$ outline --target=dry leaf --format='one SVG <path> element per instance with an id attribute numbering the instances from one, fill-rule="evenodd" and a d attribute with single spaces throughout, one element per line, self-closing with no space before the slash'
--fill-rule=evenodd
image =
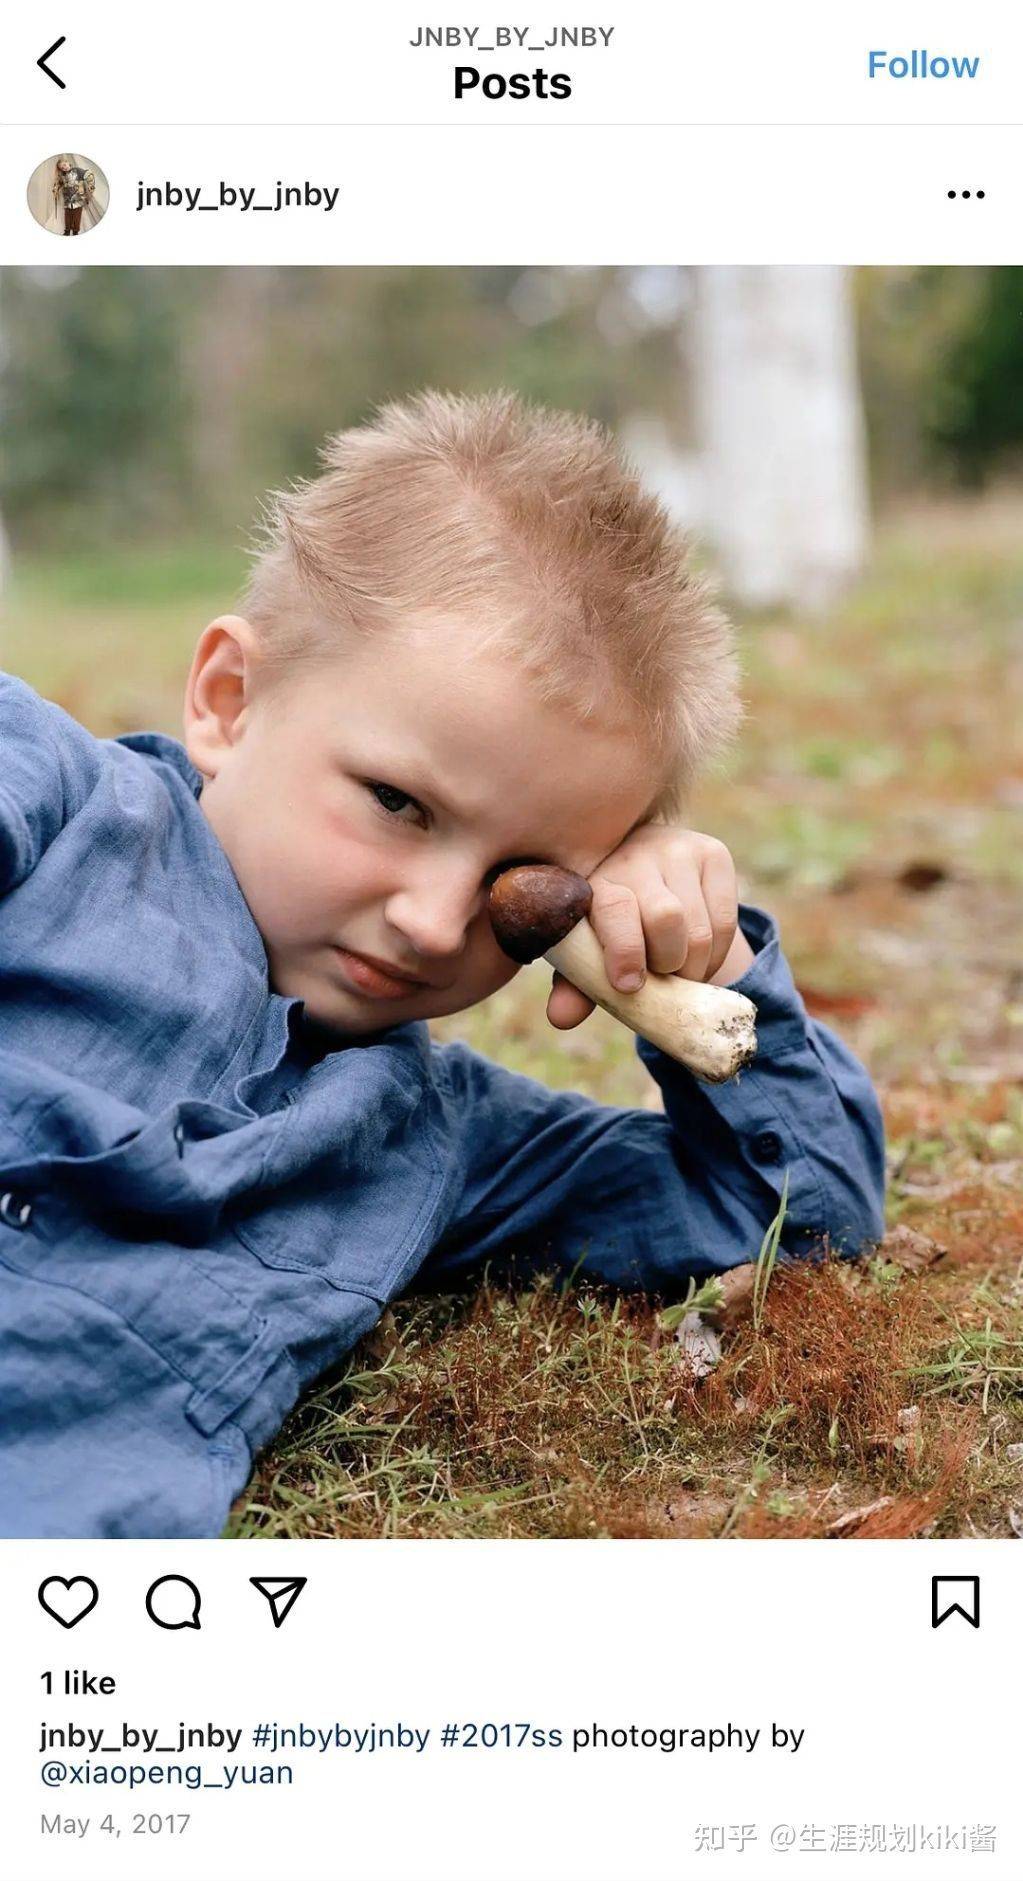
<path id="1" fill-rule="evenodd" d="M 949 879 L 949 872 L 942 864 L 921 860 L 908 863 L 899 872 L 897 878 L 899 885 L 913 892 L 920 893 L 927 892 Z"/>
<path id="2" fill-rule="evenodd" d="M 936 1264 L 946 1256 L 948 1250 L 928 1235 L 904 1225 L 899 1225 L 888 1233 L 880 1244 L 879 1253 L 883 1259 L 911 1273 L 919 1273 Z"/>

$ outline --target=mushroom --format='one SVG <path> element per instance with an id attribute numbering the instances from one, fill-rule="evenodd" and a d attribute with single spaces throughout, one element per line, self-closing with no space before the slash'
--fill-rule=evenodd
<path id="1" fill-rule="evenodd" d="M 490 919 L 500 948 L 521 965 L 543 956 L 559 973 L 605 1010 L 707 1082 L 726 1082 L 753 1059 L 756 1053 L 755 1006 L 735 990 L 670 975 L 648 974 L 641 989 L 628 994 L 613 988 L 605 972 L 602 947 L 586 916 L 592 903 L 592 891 L 585 878 L 555 865 L 525 864 L 507 868 L 493 881 L 489 896 Z"/>

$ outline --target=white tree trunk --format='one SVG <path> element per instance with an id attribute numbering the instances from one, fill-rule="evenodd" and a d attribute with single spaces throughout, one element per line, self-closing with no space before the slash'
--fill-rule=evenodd
<path id="1" fill-rule="evenodd" d="M 694 344 L 697 418 L 706 483 L 706 527 L 731 591 L 745 604 L 823 608 L 860 571 L 867 549 L 868 517 L 864 438 L 848 270 L 837 267 L 711 267 L 697 271 Z"/>

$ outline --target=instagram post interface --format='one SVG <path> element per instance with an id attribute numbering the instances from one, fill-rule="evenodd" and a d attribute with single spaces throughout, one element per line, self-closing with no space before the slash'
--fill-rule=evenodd
<path id="1" fill-rule="evenodd" d="M 1004 64 L 963 29 L 912 47 L 836 22 L 833 114 L 803 52 L 766 103 L 721 91 L 726 50 L 716 29 L 655 21 L 430 24 L 399 7 L 384 27 L 314 11 L 336 98 L 310 65 L 311 21 L 281 33 L 275 97 L 262 44 L 237 52 L 252 121 L 169 45 L 150 125 L 128 111 L 126 52 L 101 9 L 94 46 L 24 31 L 6 121 L 0 263 L 0 1541 L 5 1572 L 4 1861 L 14 1876 L 271 1876 L 288 1864 L 396 1881 L 521 1877 L 1010 1876 L 1023 1853 L 1011 1717 L 1023 1531 L 1023 981 L 1020 962 L 1022 276 L 1007 247 Z M 852 198 L 866 151 L 896 181 L 872 233 Z M 637 75 L 658 44 L 685 59 L 686 110 Z M 352 62 L 373 52 L 395 81 L 375 120 L 353 92 Z M 676 193 L 702 151 L 708 182 L 687 219 Z"/>

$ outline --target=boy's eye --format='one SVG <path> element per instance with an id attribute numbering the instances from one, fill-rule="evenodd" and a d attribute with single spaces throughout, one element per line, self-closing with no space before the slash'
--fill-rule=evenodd
<path id="1" fill-rule="evenodd" d="M 407 808 L 411 809 L 422 822 L 424 828 L 427 813 L 417 800 L 398 788 L 385 783 L 369 782 L 367 787 L 384 810 L 390 815 L 400 817 Z"/>

